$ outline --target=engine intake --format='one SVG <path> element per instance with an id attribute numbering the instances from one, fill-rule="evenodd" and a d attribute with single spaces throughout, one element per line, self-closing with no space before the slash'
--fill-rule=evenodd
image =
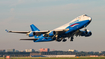
<path id="1" fill-rule="evenodd" d="M 92 35 L 92 32 L 88 30 L 87 31 L 83 31 L 81 35 L 82 36 L 83 36 L 87 37 Z"/>
<path id="2" fill-rule="evenodd" d="M 36 34 L 34 31 L 33 33 L 34 37 Z"/>
<path id="3" fill-rule="evenodd" d="M 87 37 L 92 35 L 92 34 L 91 30 L 90 32 L 86 32 L 88 33 L 84 36 Z"/>
<path id="4" fill-rule="evenodd" d="M 48 35 L 51 36 L 55 35 L 57 33 L 55 31 L 51 31 L 51 33 L 50 31 Z"/>
<path id="5" fill-rule="evenodd" d="M 31 32 L 29 33 L 26 34 L 30 37 L 33 37 L 33 35 L 34 37 L 33 32 Z"/>

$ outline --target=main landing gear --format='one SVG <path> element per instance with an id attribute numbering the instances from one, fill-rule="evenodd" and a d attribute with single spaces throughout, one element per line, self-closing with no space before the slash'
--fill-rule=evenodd
<path id="1" fill-rule="evenodd" d="M 72 40 L 75 38 L 71 37 L 70 41 L 74 41 Z"/>
<path id="2" fill-rule="evenodd" d="M 66 42 L 68 40 L 66 39 L 59 39 L 55 41 L 59 42 L 63 41 L 61 42 Z"/>
<path id="3" fill-rule="evenodd" d="M 63 42 L 66 42 L 67 40 L 68 39 L 63 39 Z"/>

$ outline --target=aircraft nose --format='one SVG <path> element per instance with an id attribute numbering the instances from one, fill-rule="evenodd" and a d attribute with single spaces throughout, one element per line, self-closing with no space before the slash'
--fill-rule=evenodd
<path id="1" fill-rule="evenodd" d="M 93 18 L 89 17 L 89 21 L 93 20 L 91 19 Z"/>

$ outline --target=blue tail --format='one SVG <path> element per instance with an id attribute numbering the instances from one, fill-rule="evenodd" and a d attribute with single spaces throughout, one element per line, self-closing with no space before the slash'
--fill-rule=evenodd
<path id="1" fill-rule="evenodd" d="M 41 31 L 33 24 L 30 25 L 32 31 Z"/>

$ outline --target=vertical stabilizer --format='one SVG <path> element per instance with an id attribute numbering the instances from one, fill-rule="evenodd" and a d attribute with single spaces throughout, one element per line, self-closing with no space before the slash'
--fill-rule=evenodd
<path id="1" fill-rule="evenodd" d="M 32 31 L 41 31 L 33 24 L 30 25 Z"/>

